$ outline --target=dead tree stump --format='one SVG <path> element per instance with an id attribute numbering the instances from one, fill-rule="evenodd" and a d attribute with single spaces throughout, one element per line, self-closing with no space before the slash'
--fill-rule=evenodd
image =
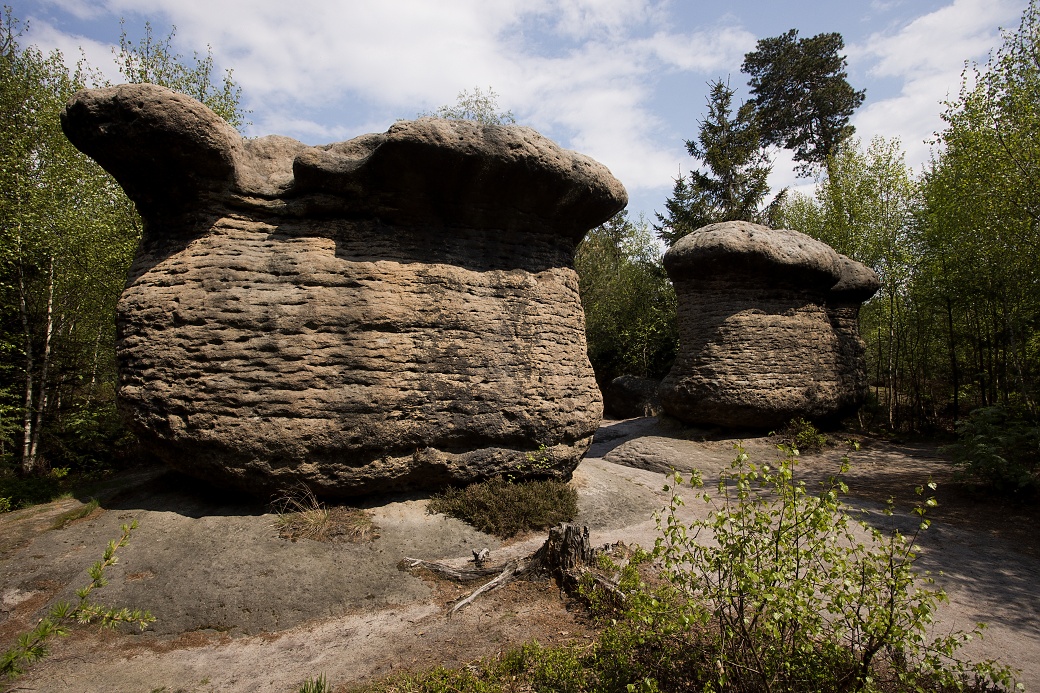
<path id="1" fill-rule="evenodd" d="M 588 527 L 567 523 L 562 523 L 549 530 L 548 539 L 538 550 L 529 556 L 513 560 L 501 565 L 493 567 L 478 563 L 475 569 L 460 569 L 444 564 L 406 557 L 401 564 L 404 569 L 424 569 L 446 578 L 458 581 L 466 581 L 493 575 L 498 575 L 455 604 L 449 615 L 471 603 L 480 595 L 521 577 L 549 576 L 556 580 L 562 589 L 569 593 L 576 589 L 582 576 L 594 563 L 597 551 L 591 547 Z"/>
<path id="2" fill-rule="evenodd" d="M 595 553 L 590 544 L 589 527 L 566 523 L 562 523 L 549 530 L 548 539 L 534 556 L 533 561 L 543 571 L 549 574 L 568 592 L 575 588 L 581 575 L 593 561 Z"/>

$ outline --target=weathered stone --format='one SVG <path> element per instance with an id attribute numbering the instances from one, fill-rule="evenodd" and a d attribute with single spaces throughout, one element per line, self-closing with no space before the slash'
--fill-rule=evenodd
<path id="1" fill-rule="evenodd" d="M 601 164 L 560 148 L 531 129 L 432 119 L 395 123 L 388 132 L 315 148 L 281 136 L 244 140 L 202 104 L 158 86 L 125 85 L 79 93 L 68 103 L 61 122 L 70 140 L 113 174 L 143 213 L 145 231 L 118 308 L 119 397 L 124 416 L 147 448 L 172 466 L 195 476 L 259 492 L 301 481 L 323 494 L 344 495 L 462 483 L 506 472 L 522 475 L 531 468 L 526 455 L 545 444 L 556 476 L 567 477 L 588 448 L 600 419 L 601 402 L 587 354 L 572 252 L 585 231 L 625 206 L 625 190 Z"/>
<path id="2" fill-rule="evenodd" d="M 631 418 L 647 416 L 656 416 L 662 412 L 661 405 L 658 393 L 659 381 L 631 375 L 622 375 L 613 379 L 603 392 L 605 413 L 621 418 Z"/>
<path id="3" fill-rule="evenodd" d="M 859 307 L 880 288 L 874 270 L 837 253 L 827 245 L 793 230 L 776 230 L 742 221 L 708 225 L 678 241 L 666 254 L 663 261 L 677 291 L 680 346 L 675 364 L 661 385 L 660 396 L 666 412 L 688 423 L 757 428 L 778 427 L 797 415 L 817 420 L 838 418 L 856 410 L 867 395 L 864 347 L 858 331 Z"/>

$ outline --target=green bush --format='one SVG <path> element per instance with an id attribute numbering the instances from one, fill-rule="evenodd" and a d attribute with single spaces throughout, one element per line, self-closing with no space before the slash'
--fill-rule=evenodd
<path id="1" fill-rule="evenodd" d="M 1040 490 L 1040 426 L 1035 420 L 1012 408 L 1000 405 L 976 409 L 957 425 L 957 442 L 941 450 L 950 455 L 965 477 L 999 491 L 1015 492 L 1030 495 Z"/>
<path id="2" fill-rule="evenodd" d="M 986 690 L 988 685 L 1008 686 L 1013 682 L 1010 670 L 991 661 L 971 665 L 957 658 L 957 649 L 980 632 L 958 632 L 930 640 L 928 634 L 937 606 L 947 597 L 913 569 L 917 533 L 928 527 L 924 511 L 935 502 L 930 498 L 916 510 L 921 517 L 913 535 L 906 537 L 897 530 L 887 536 L 873 526 L 852 521 L 839 497 L 847 488 L 834 479 L 816 496 L 793 478 L 794 455 L 779 461 L 776 468 L 754 465 L 740 448 L 730 472 L 721 475 L 716 496 L 702 495 L 714 508 L 708 518 L 685 526 L 676 514 L 683 501 L 677 494 L 659 521 L 662 534 L 655 547 L 682 606 L 671 619 L 696 635 L 708 680 L 701 683 L 712 691 L 779 691 Z M 674 489 L 684 481 L 676 474 Z"/>
<path id="3" fill-rule="evenodd" d="M 637 551 L 622 564 L 602 555 L 600 569 L 610 587 L 586 574 L 579 591 L 603 628 L 592 645 L 543 648 L 535 642 L 459 671 L 440 669 L 424 674 L 394 677 L 364 690 L 481 693 L 492 691 L 651 693 L 662 691 L 707 691 L 713 693 L 801 692 L 1006 691 L 1013 687 L 1013 671 L 991 660 L 974 665 L 959 658 L 958 649 L 982 629 L 932 638 L 928 635 L 945 594 L 913 569 L 917 533 L 927 528 L 926 510 L 935 501 L 923 500 L 913 535 L 887 534 L 851 519 L 840 498 L 845 485 L 833 480 L 815 496 L 792 475 L 796 460 L 793 453 L 773 467 L 752 465 L 740 448 L 731 469 L 721 476 L 715 495 L 698 491 L 712 509 L 707 518 L 687 525 L 679 519 L 680 486 L 700 488 L 699 480 L 673 476 L 671 504 L 658 516 L 660 536 L 652 553 Z"/>
<path id="4" fill-rule="evenodd" d="M 51 501 L 70 490 L 71 481 L 67 478 L 51 474 L 22 476 L 13 470 L 0 468 L 0 497 L 7 499 L 8 509 L 13 510 Z"/>
<path id="5" fill-rule="evenodd" d="M 791 418 L 787 425 L 774 434 L 781 443 L 794 449 L 795 453 L 809 453 L 818 452 L 826 447 L 828 443 L 827 437 L 819 432 L 813 423 L 801 417 Z"/>
<path id="6" fill-rule="evenodd" d="M 507 479 L 495 478 L 473 484 L 461 489 L 449 489 L 432 497 L 429 506 L 430 511 L 441 513 L 465 521 L 479 530 L 499 537 L 508 538 L 524 532 L 547 529 L 560 523 L 572 520 L 577 515 L 577 492 L 567 483 L 556 480 L 511 481 Z"/>

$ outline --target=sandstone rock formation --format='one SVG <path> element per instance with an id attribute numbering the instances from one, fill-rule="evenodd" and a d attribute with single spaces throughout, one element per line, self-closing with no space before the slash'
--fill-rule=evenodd
<path id="1" fill-rule="evenodd" d="M 140 210 L 146 227 L 118 308 L 119 397 L 125 418 L 147 448 L 172 466 L 194 476 L 260 493 L 302 481 L 321 494 L 341 496 L 466 482 L 506 472 L 533 474 L 528 454 L 546 445 L 553 475 L 567 477 L 587 450 L 600 419 L 601 401 L 587 354 L 572 252 L 586 231 L 625 206 L 626 192 L 605 167 L 582 155 L 561 149 L 531 129 L 431 119 L 395 123 L 388 131 L 316 148 L 279 135 L 247 141 L 201 103 L 153 85 L 124 85 L 79 93 L 68 102 L 61 124 L 70 140 L 114 175 Z"/>
<path id="2" fill-rule="evenodd" d="M 659 382 L 655 380 L 626 374 L 614 378 L 603 390 L 604 407 L 605 413 L 621 419 L 649 416 L 656 416 L 663 412 L 658 394 Z"/>
<path id="3" fill-rule="evenodd" d="M 757 428 L 778 427 L 797 415 L 819 421 L 854 413 L 867 394 L 864 347 L 858 331 L 858 308 L 880 288 L 874 270 L 837 253 L 827 245 L 793 230 L 776 230 L 745 222 L 727 222 L 704 227 L 675 243 L 663 260 L 677 292 L 680 349 L 674 366 L 659 388 L 664 411 L 688 423 Z"/>

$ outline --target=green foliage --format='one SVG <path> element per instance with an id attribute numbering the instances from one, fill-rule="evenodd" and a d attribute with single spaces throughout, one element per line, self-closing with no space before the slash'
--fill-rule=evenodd
<path id="1" fill-rule="evenodd" d="M 677 349 L 676 300 L 674 291 L 661 264 L 661 251 L 643 219 L 633 223 L 623 211 L 606 223 L 590 231 L 579 246 L 575 258 L 575 267 L 579 277 L 579 288 L 585 315 L 589 357 L 599 383 L 608 383 L 619 375 L 628 374 L 652 378 L 662 378 L 671 366 Z"/>
<path id="2" fill-rule="evenodd" d="M 115 310 L 142 227 L 131 202 L 111 177 L 71 145 L 60 130 L 58 114 L 77 89 L 96 84 L 99 75 L 83 62 L 71 72 L 60 53 L 43 54 L 36 48 L 19 46 L 22 25 L 6 7 L 0 32 L 0 476 L 16 463 L 23 475 L 45 473 L 50 466 L 68 467 L 75 473 L 115 466 L 132 444 L 115 410 Z M 220 86 L 213 85 L 213 59 L 209 53 L 188 66 L 171 48 L 174 32 L 164 39 L 154 40 L 150 24 L 145 27 L 145 38 L 135 46 L 123 31 L 117 62 L 127 81 L 147 81 L 175 88 L 202 100 L 234 124 L 240 124 L 239 91 L 228 72 Z"/>
<path id="3" fill-rule="evenodd" d="M 494 478 L 459 489 L 451 488 L 431 497 L 429 505 L 430 512 L 442 513 L 466 522 L 483 532 L 506 538 L 529 531 L 542 530 L 573 519 L 577 513 L 577 492 L 567 483 L 551 479 L 515 482 L 501 478 Z"/>
<path id="4" fill-rule="evenodd" d="M 138 527 L 135 519 L 130 525 L 122 525 L 120 538 L 109 543 L 100 561 L 96 562 L 87 572 L 92 581 L 75 593 L 78 600 L 74 605 L 67 602 L 60 602 L 53 607 L 49 615 L 41 620 L 34 629 L 20 636 L 15 646 L 0 656 L 0 674 L 13 678 L 23 673 L 23 668 L 47 656 L 47 642 L 51 637 L 68 635 L 70 625 L 74 623 L 86 624 L 95 623 L 104 628 L 113 628 L 119 624 L 137 624 L 142 630 L 156 620 L 149 612 L 124 608 L 108 608 L 91 601 L 90 596 L 93 590 L 103 587 L 107 582 L 104 573 L 105 569 L 117 563 L 116 551 L 128 543 L 132 531 Z"/>
<path id="5" fill-rule="evenodd" d="M 64 493 L 68 492 L 70 484 L 64 479 L 59 479 L 50 475 L 37 475 L 23 476 L 10 469 L 0 468 L 0 496 L 5 497 L 10 509 L 24 508 L 33 505 L 50 502 Z"/>
<path id="6" fill-rule="evenodd" d="M 658 235 L 670 246 L 689 233 L 710 223 L 737 220 L 763 223 L 785 193 L 780 193 L 767 210 L 760 209 L 769 189 L 767 180 L 771 170 L 771 164 L 764 150 L 754 109 L 751 104 L 743 104 L 733 116 L 732 101 L 735 91 L 721 81 L 711 82 L 707 116 L 700 124 L 699 138 L 685 142 L 688 153 L 703 164 L 707 170 L 694 170 L 686 177 L 681 176 L 676 180 L 672 197 L 666 201 L 666 215 L 656 214 L 660 225 L 655 225 Z"/>
<path id="7" fill-rule="evenodd" d="M 847 79 L 843 37 L 837 33 L 822 33 L 810 38 L 799 38 L 797 30 L 793 29 L 779 36 L 759 40 L 755 51 L 746 54 L 741 70 L 749 76 L 749 86 L 754 97 L 751 102 L 759 118 L 763 142 L 794 151 L 794 160 L 803 163 L 802 173 L 808 175 L 815 166 L 825 164 L 840 144 L 855 131 L 848 120 L 865 98 L 865 92 L 853 90 Z"/>
<path id="8" fill-rule="evenodd" d="M 957 442 L 942 449 L 950 455 L 966 477 L 999 491 L 1015 493 L 1028 497 L 1040 490 L 1040 424 L 1023 412 L 1007 406 L 997 405 L 977 409 L 957 425 Z"/>
<path id="9" fill-rule="evenodd" d="M 795 196 L 781 210 L 780 223 L 823 240 L 842 252 L 875 268 L 882 282 L 881 291 L 863 307 L 861 331 L 867 344 L 868 366 L 876 400 L 890 429 L 950 428 L 967 409 L 1019 402 L 1028 416 L 1035 419 L 1040 370 L 1040 165 L 1040 100 L 1040 68 L 1035 60 L 1040 44 L 1040 13 L 1034 0 L 1027 7 L 1017 30 L 1003 33 L 1003 42 L 984 65 L 967 67 L 959 96 L 946 105 L 945 129 L 936 136 L 936 156 L 919 177 L 907 170 L 898 142 L 875 139 L 865 151 L 851 139 L 832 151 L 815 199 Z"/>
<path id="10" fill-rule="evenodd" d="M 233 70 L 227 69 L 219 84 L 214 83 L 214 66 L 211 46 L 207 46 L 206 56 L 201 56 L 197 51 L 193 52 L 192 64 L 188 63 L 183 56 L 173 50 L 172 43 L 176 35 L 176 27 L 172 27 L 170 33 L 165 38 L 155 38 L 150 22 L 144 24 L 144 35 L 136 45 L 131 42 L 121 20 L 120 50 L 116 55 L 116 64 L 127 83 L 150 83 L 170 88 L 199 100 L 234 127 L 242 128 L 247 112 L 240 109 L 241 89 L 233 80 Z"/>
<path id="11" fill-rule="evenodd" d="M 794 477 L 795 456 L 779 459 L 775 467 L 754 465 L 740 447 L 731 469 L 720 476 L 715 495 L 702 492 L 698 475 L 686 480 L 676 474 L 665 491 L 672 493 L 670 504 L 658 517 L 659 538 L 652 553 L 638 550 L 621 563 L 601 554 L 599 568 L 605 579 L 583 576 L 578 590 L 603 628 L 593 643 L 545 648 L 534 642 L 457 671 L 439 668 L 425 674 L 396 676 L 364 691 L 595 691 L 651 693 L 655 691 L 768 692 L 1018 691 L 1012 670 L 992 660 L 974 664 L 959 658 L 959 650 L 982 630 L 933 635 L 934 614 L 946 595 L 913 569 L 917 535 L 928 527 L 927 509 L 935 504 L 929 497 L 916 509 L 916 529 L 907 537 L 897 530 L 887 534 L 865 522 L 855 522 L 840 499 L 845 485 L 831 479 L 816 495 Z M 679 519 L 682 486 L 693 487 L 713 509 L 706 519 L 687 524 Z"/>
<path id="12" fill-rule="evenodd" d="M 918 508 L 919 526 L 909 538 L 897 530 L 887 535 L 869 524 L 853 522 L 839 497 L 848 489 L 833 479 L 815 496 L 794 475 L 795 457 L 779 460 L 776 467 L 754 465 L 740 448 L 730 472 L 720 476 L 716 495 L 702 494 L 714 509 L 707 519 L 685 525 L 677 516 L 683 501 L 674 491 L 685 482 L 676 474 L 671 504 L 658 522 L 663 535 L 655 546 L 673 586 L 683 598 L 683 608 L 672 618 L 703 634 L 705 685 L 714 690 L 787 691 L 965 689 L 1012 685 L 1012 671 L 991 661 L 973 665 L 958 659 L 957 650 L 980 631 L 929 637 L 935 611 L 946 595 L 913 570 L 917 533 L 927 528 L 926 508 L 935 504 L 931 498 Z"/>
<path id="13" fill-rule="evenodd" d="M 332 693 L 332 686 L 327 681 L 323 673 L 314 679 L 308 678 L 304 683 L 299 690 L 299 693 Z"/>
<path id="14" fill-rule="evenodd" d="M 486 125 L 510 125 L 516 122 L 512 111 L 499 111 L 498 100 L 499 95 L 489 86 L 485 93 L 478 85 L 470 92 L 466 90 L 459 91 L 455 105 L 443 105 L 433 112 L 421 112 L 418 117 L 431 116 L 454 120 L 470 120 Z"/>
<path id="15" fill-rule="evenodd" d="M 777 214 L 780 225 L 799 230 L 832 246 L 836 250 L 873 268 L 881 281 L 880 291 L 861 309 L 861 333 L 867 345 L 868 373 L 874 384 L 874 395 L 889 427 L 922 427 L 939 419 L 936 402 L 949 396 L 950 387 L 937 377 L 947 362 L 945 317 L 932 289 L 937 274 L 922 263 L 927 246 L 923 241 L 921 185 L 906 165 L 899 141 L 874 138 L 865 150 L 856 139 L 848 139 L 829 160 L 829 176 L 821 181 L 814 199 L 795 194 Z"/>
<path id="16" fill-rule="evenodd" d="M 794 454 L 819 452 L 827 446 L 829 440 L 811 422 L 800 417 L 792 418 L 786 426 L 775 434 L 783 445 L 793 450 Z"/>

